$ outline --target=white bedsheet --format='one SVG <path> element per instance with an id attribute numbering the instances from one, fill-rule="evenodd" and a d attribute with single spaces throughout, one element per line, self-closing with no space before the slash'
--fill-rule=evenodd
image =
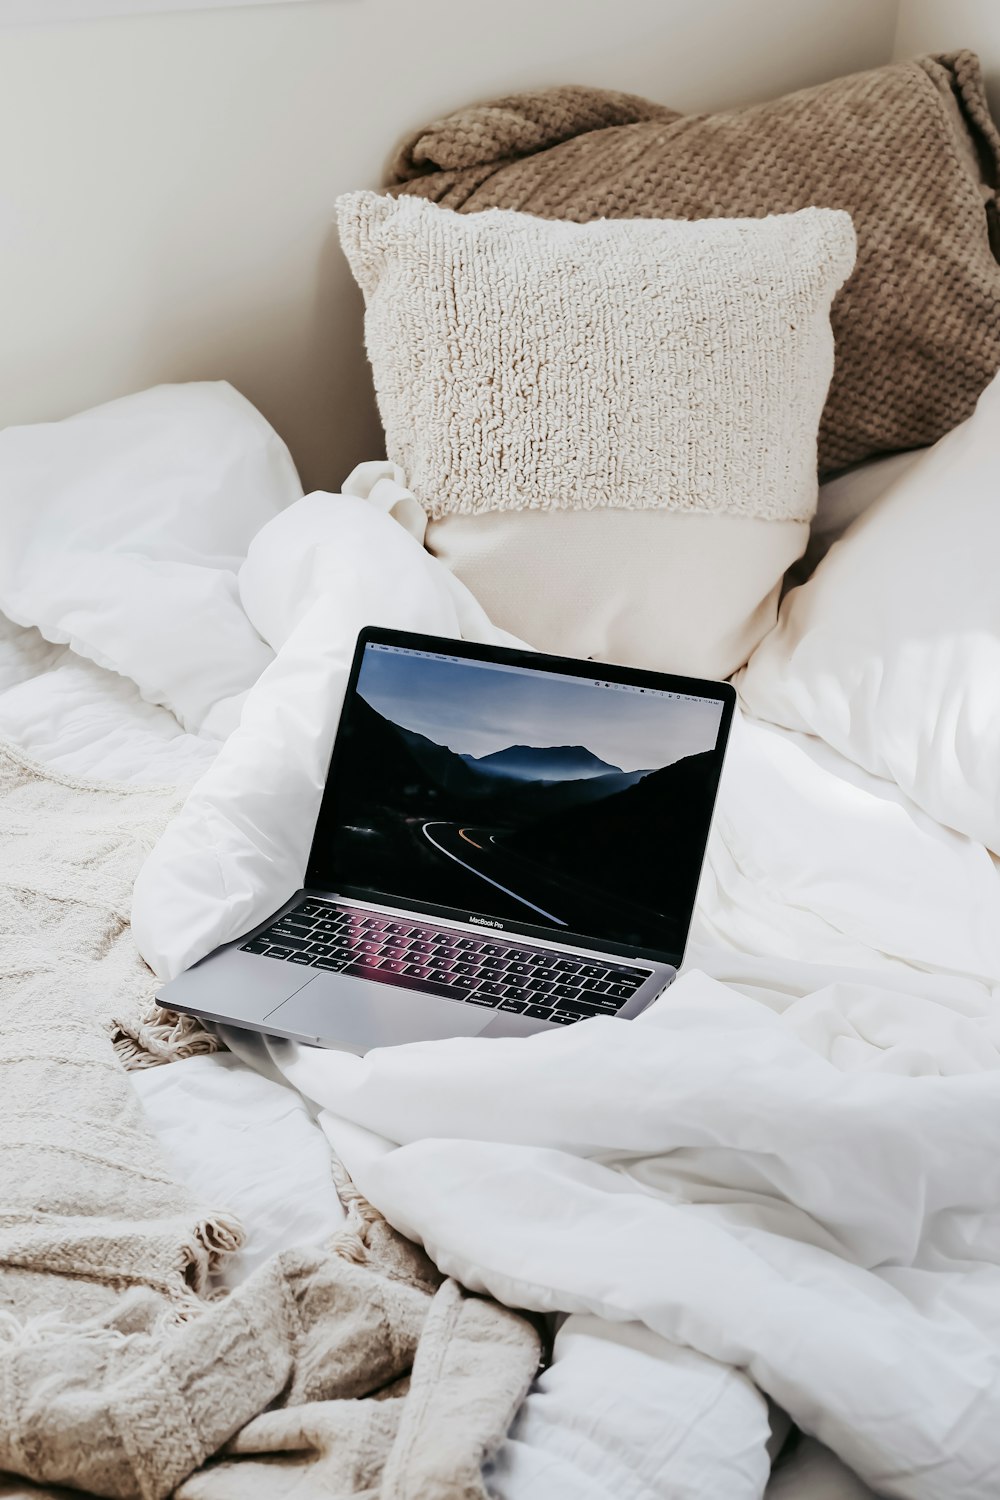
<path id="1" fill-rule="evenodd" d="M 193 784 L 213 761 L 220 745 L 216 741 L 185 733 L 170 711 L 143 701 L 134 682 L 77 656 L 68 646 L 50 644 L 35 629 L 17 626 L 0 613 L 0 736 L 64 773 L 110 781 L 164 784 Z"/>
<path id="2" fill-rule="evenodd" d="M 221 1052 L 135 1073 L 132 1080 L 163 1146 L 179 1175 L 208 1202 L 227 1205 L 243 1224 L 247 1236 L 241 1249 L 222 1264 L 218 1284 L 233 1287 L 273 1254 L 291 1246 L 320 1244 L 342 1227 L 346 1218 L 331 1175 L 330 1151 L 304 1100 L 293 1090 L 247 1066 L 231 1053 Z"/>
<path id="3" fill-rule="evenodd" d="M 491 1487 L 511 1500 L 558 1496 L 760 1496 L 767 1479 L 765 1390 L 886 1494 L 980 1498 L 1000 1493 L 998 1042 L 1000 883 L 987 853 L 918 814 L 891 786 L 857 772 L 816 744 L 744 722 L 732 747 L 686 975 L 640 1024 L 592 1023 L 520 1044 L 457 1042 L 389 1050 L 364 1059 L 244 1040 L 241 1051 L 293 1081 L 374 1202 L 464 1279 L 516 1302 L 567 1312 L 554 1365 L 531 1396 L 490 1474 Z M 220 750 L 137 697 L 127 682 L 15 629 L 0 644 L 0 731 L 70 772 L 184 782 L 208 770 L 188 809 L 148 866 L 137 898 L 136 931 L 165 973 L 246 927 L 281 900 L 304 857 L 354 629 L 377 619 L 486 635 L 490 626 L 388 517 L 396 476 L 386 475 L 380 503 L 306 499 L 269 524 L 243 577 L 253 625 L 278 656 L 250 693 L 241 727 Z M 320 1135 L 298 1096 L 227 1059 L 176 1065 L 139 1083 L 175 1160 L 238 1200 L 252 1223 L 247 1263 L 293 1236 L 318 1234 L 337 1219 Z M 859 1495 L 858 1485 L 815 1445 L 805 1447 L 770 1484 L 772 1495 Z M 263 1109 L 271 1164 L 288 1163 L 283 1204 L 312 1200 L 301 1216 L 280 1215 L 253 1163 L 258 1148 L 246 1125 Z"/>

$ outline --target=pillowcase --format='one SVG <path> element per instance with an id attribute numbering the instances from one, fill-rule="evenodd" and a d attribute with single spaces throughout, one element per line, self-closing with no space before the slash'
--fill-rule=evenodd
<path id="1" fill-rule="evenodd" d="M 785 589 L 806 581 L 832 546 L 867 508 L 918 459 L 924 450 L 914 450 L 885 456 L 856 466 L 822 484 L 819 489 L 817 509 L 811 525 L 808 544 L 804 554 L 789 571 L 784 583 Z"/>
<path id="2" fill-rule="evenodd" d="M 145 700 L 170 708 L 185 729 L 224 739 L 238 719 L 242 696 L 274 656 L 250 624 L 239 601 L 236 572 L 256 531 L 303 492 L 288 449 L 260 413 L 228 383 L 216 382 L 164 385 L 111 402 L 61 421 L 8 428 L 0 434 L 0 608 L 14 623 L 36 626 L 46 639 L 134 680 Z"/>
<path id="3" fill-rule="evenodd" d="M 759 718 L 818 736 L 866 770 L 893 781 L 932 817 L 1000 853 L 1000 590 L 997 580 L 1000 534 L 997 473 L 1000 468 L 1000 375 L 983 394 L 972 417 L 911 463 L 831 549 L 809 582 L 785 596 L 776 629 L 762 643 L 736 682 L 744 706 Z"/>
<path id="4" fill-rule="evenodd" d="M 342 244 L 366 299 L 366 339 L 389 453 L 430 518 L 426 545 L 467 584 L 496 623 L 545 650 L 707 676 L 729 675 L 773 621 L 778 580 L 804 548 L 816 498 L 816 430 L 832 367 L 829 302 L 853 264 L 854 234 L 848 215 L 819 209 L 753 221 L 559 223 L 501 210 L 463 217 L 420 199 L 357 193 L 337 203 Z"/>
<path id="5" fill-rule="evenodd" d="M 1000 216 L 1000 137 L 990 115 L 977 58 L 969 51 L 896 63 L 800 91 L 777 100 L 707 115 L 684 115 L 640 99 L 584 88 L 543 90 L 468 108 L 415 132 L 396 157 L 391 180 L 401 188 L 467 212 L 497 206 L 559 219 L 756 216 L 818 205 L 849 211 L 859 236 L 857 268 L 832 306 L 837 362 L 820 428 L 819 469 L 829 473 L 878 453 L 930 444 L 972 413 L 976 398 L 1000 365 Z"/>

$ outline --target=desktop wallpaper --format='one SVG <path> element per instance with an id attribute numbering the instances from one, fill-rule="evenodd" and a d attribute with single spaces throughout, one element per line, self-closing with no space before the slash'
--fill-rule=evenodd
<path id="1" fill-rule="evenodd" d="M 465 918 L 470 914 L 627 943 L 671 953 L 680 951 L 690 918 L 714 796 L 714 756 L 723 706 L 711 700 L 674 698 L 583 680 L 368 644 L 353 703 L 344 712 L 336 778 L 324 800 L 318 843 L 336 886 L 448 908 Z"/>

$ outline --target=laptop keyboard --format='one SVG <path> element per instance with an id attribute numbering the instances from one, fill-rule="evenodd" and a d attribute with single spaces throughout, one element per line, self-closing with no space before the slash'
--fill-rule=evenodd
<path id="1" fill-rule="evenodd" d="M 337 972 L 560 1024 L 568 1024 L 593 1015 L 615 1015 L 635 993 L 652 971 L 523 945 L 490 935 L 480 936 L 308 896 L 264 931 L 240 945 L 240 950 L 328 972 Z"/>

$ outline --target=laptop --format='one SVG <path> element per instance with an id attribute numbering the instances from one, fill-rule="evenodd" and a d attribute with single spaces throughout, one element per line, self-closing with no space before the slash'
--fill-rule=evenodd
<path id="1" fill-rule="evenodd" d="M 602 1015 L 630 1021 L 670 985 L 682 961 L 733 715 L 735 691 L 727 684 L 371 627 L 359 636 L 303 886 L 254 929 L 211 954 L 160 990 L 161 1005 L 209 1020 L 362 1054 L 373 1047 L 456 1036 L 523 1036 Z"/>

